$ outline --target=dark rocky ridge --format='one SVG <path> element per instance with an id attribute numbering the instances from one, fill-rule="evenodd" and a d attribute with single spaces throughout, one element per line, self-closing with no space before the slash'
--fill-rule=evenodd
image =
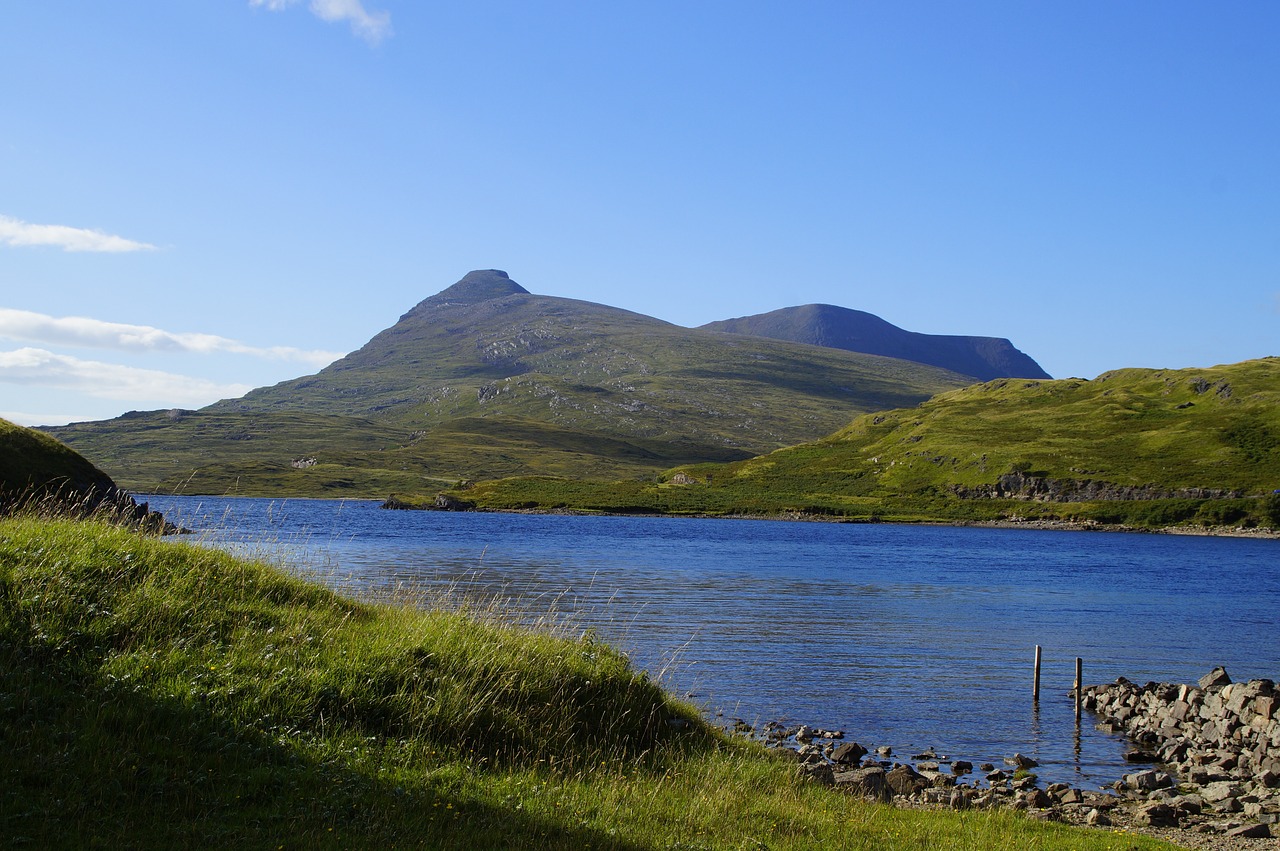
<path id="1" fill-rule="evenodd" d="M 1034 360 L 1013 346 L 1009 339 L 975 336 L 935 335 L 906 331 L 870 313 L 827 304 L 809 304 L 756 315 L 712 322 L 699 327 L 708 330 L 765 337 L 897 358 L 941 367 L 985 381 L 1003 377 L 1045 379 L 1051 378 Z"/>
<path id="2" fill-rule="evenodd" d="M 1021 499 L 1054 502 L 1121 501 L 1166 499 L 1218 499 L 1243 497 L 1244 493 L 1237 490 L 1213 488 L 1163 488 L 1152 486 L 1118 485 L 1102 481 L 1051 478 L 1020 472 L 1002 474 L 994 484 L 971 487 L 957 485 L 950 488 L 951 492 L 962 498 Z"/>

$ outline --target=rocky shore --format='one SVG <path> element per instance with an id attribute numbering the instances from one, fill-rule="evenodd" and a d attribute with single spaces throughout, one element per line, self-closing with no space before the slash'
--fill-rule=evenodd
<path id="1" fill-rule="evenodd" d="M 1105 788 L 1090 791 L 1055 782 L 1041 789 L 1035 774 L 1036 760 L 1015 753 L 998 765 L 973 763 L 926 751 L 901 760 L 887 747 L 874 748 L 846 739 L 844 732 L 770 722 L 758 730 L 738 720 L 733 726 L 738 732 L 757 737 L 798 763 L 798 775 L 873 801 L 907 806 L 965 808 L 1006 808 L 1025 812 L 1028 817 L 1115 829 L 1129 829 L 1157 835 L 1186 847 L 1212 849 L 1276 848 L 1274 837 L 1280 837 L 1280 691 L 1270 679 L 1233 683 L 1224 669 L 1216 668 L 1194 685 L 1154 683 L 1138 686 L 1121 677 L 1115 683 L 1082 688 L 1082 707 L 1097 715 L 1099 728 L 1127 736 L 1134 747 L 1125 756 L 1136 768 Z"/>

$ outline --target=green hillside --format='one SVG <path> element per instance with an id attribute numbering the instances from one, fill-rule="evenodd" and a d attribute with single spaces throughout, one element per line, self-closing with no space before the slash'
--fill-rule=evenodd
<path id="1" fill-rule="evenodd" d="M 691 465 L 667 472 L 664 484 L 563 482 L 549 479 L 484 483 L 457 495 L 482 507 L 577 508 L 596 510 L 697 512 L 717 514 L 798 512 L 862 518 L 911 519 L 997 519 L 1008 517 L 1090 520 L 1158 525 L 1180 522 L 1280 525 L 1280 499 L 1271 493 L 1280 487 L 1280 359 L 1267 359 L 1187 371 L 1128 369 L 1104 374 L 1093 380 L 1000 380 L 943 393 L 918 406 L 861 416 L 842 430 L 822 440 L 723 465 Z"/>
<path id="2" fill-rule="evenodd" d="M 114 484 L 110 478 L 78 453 L 46 434 L 0 419 L 0 504 L 32 495 L 42 495 L 60 492 L 82 493 L 94 490 L 104 493 L 114 489 Z"/>
<path id="3" fill-rule="evenodd" d="M 318 373 L 257 390 L 199 411 L 133 413 L 113 420 L 52 428 L 48 431 L 84 453 L 129 489 L 153 492 L 385 496 L 389 491 L 430 489 L 447 482 L 521 475 L 640 478 L 680 464 L 741 459 L 826 435 L 858 413 L 916 403 L 940 391 L 971 384 L 972 378 L 914 362 L 795 343 L 683 328 L 653 318 L 593 303 L 530 294 L 500 271 L 471 272 L 455 285 L 425 300 L 364 346 Z"/>
<path id="4" fill-rule="evenodd" d="M 121 490 L 111 478 L 78 453 L 48 435 L 0 419 L 0 516 L 16 513 L 36 513 L 63 516 L 89 514 L 149 533 L 167 534 L 181 531 L 160 514 L 149 510 L 146 504 L 139 505 L 128 493 Z"/>

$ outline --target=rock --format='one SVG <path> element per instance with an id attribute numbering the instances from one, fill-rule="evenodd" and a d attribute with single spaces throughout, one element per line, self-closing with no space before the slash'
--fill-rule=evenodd
<path id="1" fill-rule="evenodd" d="M 1200 795 L 1205 802 L 1212 804 L 1217 804 L 1228 799 L 1240 797 L 1243 793 L 1242 788 L 1236 783 L 1228 781 L 1206 783 L 1200 790 Z"/>
<path id="2" fill-rule="evenodd" d="M 1113 823 L 1109 817 L 1098 809 L 1094 808 L 1089 811 L 1085 818 L 1086 824 L 1101 827 L 1109 826 Z"/>
<path id="3" fill-rule="evenodd" d="M 1128 789 L 1139 791 L 1152 791 L 1158 788 L 1158 783 L 1157 772 L 1153 770 L 1146 770 L 1140 772 L 1124 775 L 1122 779 L 1123 786 Z"/>
<path id="4" fill-rule="evenodd" d="M 834 773 L 834 782 L 836 787 L 856 796 L 873 801 L 890 802 L 893 793 L 886 780 L 886 771 L 878 766 Z"/>
<path id="5" fill-rule="evenodd" d="M 810 763 L 798 765 L 797 775 L 801 778 L 829 786 L 834 784 L 834 773 L 830 764 L 824 763 Z"/>
<path id="6" fill-rule="evenodd" d="M 972 771 L 973 767 L 972 763 L 964 760 L 956 760 L 952 762 L 951 767 L 952 773 L 956 775 L 960 775 L 968 773 Z"/>
<path id="7" fill-rule="evenodd" d="M 1139 824 L 1155 827 L 1178 827 L 1178 817 L 1175 809 L 1164 803 L 1151 803 L 1139 808 L 1135 815 L 1135 821 Z"/>
<path id="8" fill-rule="evenodd" d="M 911 797 L 933 786 L 930 781 L 907 765 L 898 765 L 885 774 L 885 780 L 894 794 L 904 797 Z"/>
<path id="9" fill-rule="evenodd" d="M 1029 808 L 1043 809 L 1053 806 L 1053 801 L 1045 791 L 1033 788 L 1025 793 L 1021 798 Z"/>
<path id="10" fill-rule="evenodd" d="M 1028 769 L 1040 765 L 1037 761 L 1016 752 L 1012 757 L 1006 757 L 1004 760 L 1005 764 L 1011 765 L 1021 769 Z"/>
<path id="11" fill-rule="evenodd" d="M 1078 789 L 1068 789 L 1060 794 L 1059 799 L 1062 804 L 1075 804 L 1083 802 L 1083 795 Z"/>
<path id="12" fill-rule="evenodd" d="M 1225 835 L 1228 837 L 1251 838 L 1270 838 L 1272 835 L 1269 825 L 1260 823 L 1255 824 L 1243 825 L 1227 831 Z"/>
<path id="13" fill-rule="evenodd" d="M 880 746 L 875 749 L 876 754 L 883 759 L 891 758 L 893 751 L 892 747 L 886 746 Z"/>
<path id="14" fill-rule="evenodd" d="M 1126 752 L 1123 757 L 1126 762 L 1133 763 L 1155 763 L 1159 759 L 1157 755 L 1148 751 L 1139 749 L 1135 749 Z"/>
<path id="15" fill-rule="evenodd" d="M 959 810 L 969 808 L 971 804 L 969 794 L 965 789 L 957 788 L 952 791 L 949 800 L 949 804 L 950 808 Z"/>
<path id="16" fill-rule="evenodd" d="M 1215 688 L 1219 689 L 1231 684 L 1231 679 L 1223 667 L 1219 666 L 1214 668 L 1211 672 L 1200 678 L 1198 682 L 1199 687 L 1206 690 Z"/>
<path id="17" fill-rule="evenodd" d="M 868 753 L 866 749 L 856 742 L 846 742 L 834 748 L 830 756 L 831 760 L 838 764 L 857 764 Z"/>

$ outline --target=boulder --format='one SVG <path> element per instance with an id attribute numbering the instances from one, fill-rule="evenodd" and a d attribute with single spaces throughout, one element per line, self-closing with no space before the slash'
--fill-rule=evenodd
<path id="1" fill-rule="evenodd" d="M 1039 809 L 1043 809 L 1053 806 L 1053 799 L 1043 790 L 1033 788 L 1025 793 L 1022 798 L 1028 807 Z"/>
<path id="2" fill-rule="evenodd" d="M 829 786 L 834 784 L 834 773 L 832 767 L 825 763 L 808 763 L 799 765 L 797 769 L 797 776 L 812 781 Z"/>
<path id="3" fill-rule="evenodd" d="M 1200 791 L 1200 796 L 1205 802 L 1216 805 L 1227 799 L 1238 798 L 1243 794 L 1243 790 L 1239 784 L 1229 781 L 1219 781 L 1205 784 Z"/>
<path id="4" fill-rule="evenodd" d="M 1143 792 L 1153 791 L 1159 787 L 1159 772 L 1152 770 L 1146 770 L 1135 773 L 1124 775 L 1122 779 L 1123 786 L 1128 789 Z"/>
<path id="5" fill-rule="evenodd" d="M 1178 827 L 1178 822 L 1177 810 L 1165 803 L 1151 803 L 1139 808 L 1135 814 L 1135 821 L 1139 824 L 1155 827 Z"/>
<path id="6" fill-rule="evenodd" d="M 1198 680 L 1198 686 L 1202 689 L 1220 689 L 1232 683 L 1227 671 L 1223 667 L 1218 666 Z"/>
<path id="7" fill-rule="evenodd" d="M 837 788 L 867 800 L 883 802 L 888 803 L 892 798 L 893 793 L 886 780 L 886 771 L 878 766 L 834 773 L 834 782 Z"/>
<path id="8" fill-rule="evenodd" d="M 885 780 L 894 794 L 904 797 L 911 797 L 932 786 L 932 782 L 907 765 L 898 765 L 885 774 Z"/>
<path id="9" fill-rule="evenodd" d="M 857 742 L 846 742 L 834 748 L 830 755 L 830 759 L 834 762 L 841 765 L 850 764 L 857 764 L 869 752 Z"/>

